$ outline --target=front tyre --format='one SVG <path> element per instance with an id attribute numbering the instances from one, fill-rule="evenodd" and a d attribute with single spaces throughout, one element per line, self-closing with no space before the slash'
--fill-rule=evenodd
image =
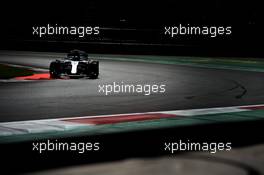
<path id="1" fill-rule="evenodd" d="M 99 62 L 97 61 L 92 61 L 92 62 L 89 67 L 90 73 L 88 73 L 88 77 L 91 79 L 97 79 L 99 75 Z"/>
<path id="2" fill-rule="evenodd" d="M 89 76 L 90 79 L 97 79 L 99 75 L 97 72 L 92 72 Z"/>

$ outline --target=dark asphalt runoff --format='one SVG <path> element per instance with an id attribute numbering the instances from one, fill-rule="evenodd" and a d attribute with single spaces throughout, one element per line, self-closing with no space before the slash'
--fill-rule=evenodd
<path id="1" fill-rule="evenodd" d="M 0 122 L 42 119 L 66 117 L 71 117 L 112 114 L 159 111 L 200 108 L 219 107 L 255 104 L 264 104 L 264 73 L 244 71 L 192 67 L 188 66 L 171 65 L 150 63 L 119 61 L 113 61 L 101 58 L 97 55 L 100 62 L 100 74 L 99 79 L 94 80 L 88 79 L 48 80 L 41 80 L 26 82 L 0 82 Z M 34 53 L 18 54 L 11 52 L 0 53 L 0 62 L 18 64 L 37 67 L 38 68 L 48 68 L 50 62 L 56 58 L 60 58 L 64 54 L 40 53 L 36 54 Z M 99 85 L 113 84 L 113 82 L 126 84 L 143 85 L 164 84 L 166 89 L 165 93 L 160 93 L 147 96 L 142 94 L 130 93 L 123 93 L 106 95 L 99 92 Z"/>

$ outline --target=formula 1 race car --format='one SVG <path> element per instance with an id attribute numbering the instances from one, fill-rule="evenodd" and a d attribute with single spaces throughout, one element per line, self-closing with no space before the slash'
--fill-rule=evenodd
<path id="1" fill-rule="evenodd" d="M 66 58 L 62 59 L 58 59 L 50 63 L 49 72 L 50 70 L 50 77 L 53 78 L 61 78 L 62 76 L 66 76 L 71 78 L 86 77 L 93 79 L 94 79 L 98 78 L 99 72 L 99 61 L 96 61 L 89 58 L 87 53 L 83 51 L 77 50 L 73 50 L 68 53 Z"/>

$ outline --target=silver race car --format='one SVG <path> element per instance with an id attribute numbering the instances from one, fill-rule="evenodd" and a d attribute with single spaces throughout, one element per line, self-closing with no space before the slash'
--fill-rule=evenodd
<path id="1" fill-rule="evenodd" d="M 68 53 L 66 58 L 62 59 L 58 59 L 50 63 L 49 72 L 50 70 L 50 77 L 53 78 L 60 78 L 63 76 L 67 76 L 71 78 L 86 77 L 93 79 L 94 79 L 98 78 L 99 72 L 99 61 L 93 60 L 89 58 L 87 53 L 83 51 L 77 50 L 73 50 Z"/>

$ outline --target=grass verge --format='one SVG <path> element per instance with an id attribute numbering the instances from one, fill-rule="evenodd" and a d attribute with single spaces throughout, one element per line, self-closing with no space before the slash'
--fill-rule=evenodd
<path id="1" fill-rule="evenodd" d="M 8 79 L 20 76 L 26 76 L 33 75 L 33 71 L 25 68 L 17 67 L 8 66 L 3 64 L 0 64 L 0 79 Z"/>

